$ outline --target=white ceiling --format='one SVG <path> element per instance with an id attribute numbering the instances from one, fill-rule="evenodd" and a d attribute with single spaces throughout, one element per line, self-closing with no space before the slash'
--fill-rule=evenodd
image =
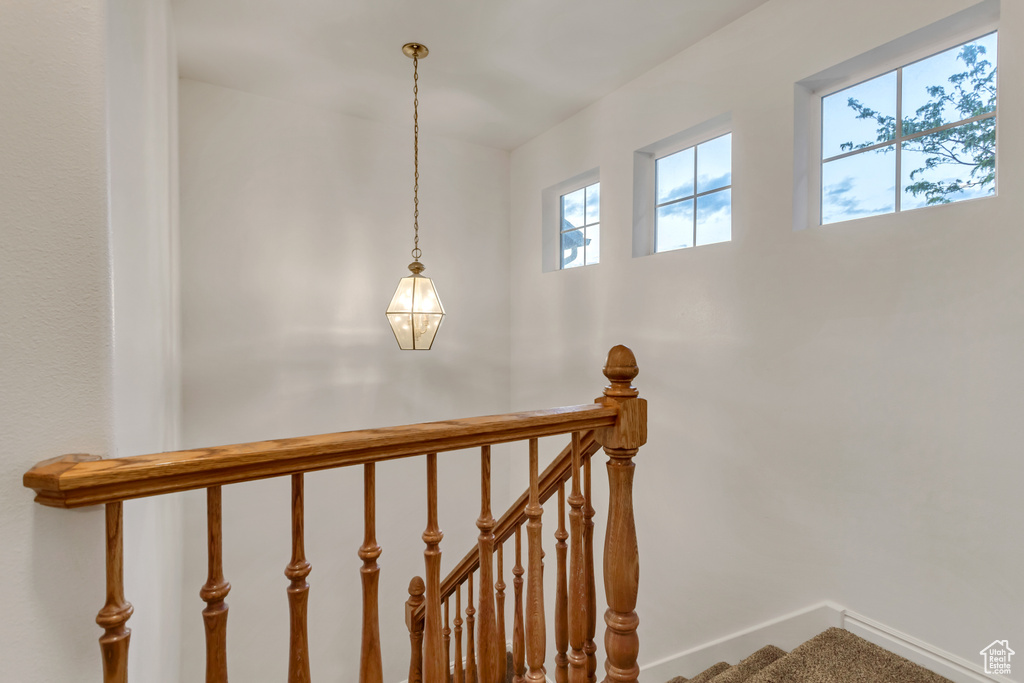
<path id="1" fill-rule="evenodd" d="M 767 0 L 172 0 L 181 76 L 244 91 L 334 110 L 348 115 L 400 124 L 412 124 L 412 61 L 401 53 L 403 43 L 415 41 L 427 45 L 431 55 L 420 63 L 420 132 L 506 149 L 515 148 L 632 79 L 756 7 Z"/>

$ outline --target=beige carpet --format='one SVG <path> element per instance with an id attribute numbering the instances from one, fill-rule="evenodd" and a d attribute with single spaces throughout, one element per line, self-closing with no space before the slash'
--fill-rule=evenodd
<path id="1" fill-rule="evenodd" d="M 678 676 L 667 683 L 950 683 L 947 679 L 844 630 L 831 628 L 787 653 L 769 644 L 733 667 L 721 661 L 690 679 Z"/>

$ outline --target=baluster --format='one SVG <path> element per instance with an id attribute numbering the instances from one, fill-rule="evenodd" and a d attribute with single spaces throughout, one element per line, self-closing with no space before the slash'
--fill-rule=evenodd
<path id="1" fill-rule="evenodd" d="M 382 551 L 375 538 L 375 463 L 366 463 L 364 467 L 364 541 L 358 552 L 359 557 L 363 560 L 363 567 L 360 569 L 363 593 L 362 597 L 363 615 L 359 682 L 364 683 L 382 683 L 382 669 L 381 648 L 379 632 L 378 599 L 379 568 L 377 561 Z"/>
<path id="2" fill-rule="evenodd" d="M 495 584 L 496 596 L 497 641 L 500 649 L 500 681 L 505 682 L 507 675 L 507 647 L 505 621 L 505 591 L 506 585 L 503 580 L 503 545 L 499 544 L 496 549 L 497 553 L 497 580 Z"/>
<path id="3" fill-rule="evenodd" d="M 304 482 L 302 474 L 293 474 L 292 481 L 291 515 L 292 519 L 292 556 L 290 564 L 286 567 L 285 575 L 291 582 L 287 590 L 290 612 L 290 642 L 288 676 L 288 683 L 309 683 L 310 679 L 307 631 L 307 609 L 309 585 L 306 580 L 312 566 L 306 560 L 304 550 Z"/>
<path id="4" fill-rule="evenodd" d="M 541 518 L 543 511 L 539 501 L 538 468 L 538 440 L 534 438 L 529 441 L 530 493 L 530 500 L 525 510 L 528 541 L 528 561 L 529 567 L 527 591 L 527 658 L 529 666 L 526 677 L 527 683 L 546 683 L 545 666 L 546 633 L 543 591 L 543 571 L 542 528 Z"/>
<path id="5" fill-rule="evenodd" d="M 408 683 L 422 683 L 423 657 L 423 632 L 424 624 L 422 616 L 417 619 L 415 615 L 423 604 L 425 588 L 423 579 L 417 576 L 410 581 L 408 592 L 410 596 L 406 603 L 406 622 L 410 635 L 410 643 L 411 651 Z"/>
<path id="6" fill-rule="evenodd" d="M 222 490 L 220 486 L 207 488 L 208 558 L 208 580 L 200 591 L 200 597 L 207 604 L 202 613 L 205 626 L 206 642 L 206 683 L 224 683 L 228 682 L 226 643 L 226 630 L 228 614 L 228 605 L 224 602 L 232 586 L 224 580 L 222 562 Z"/>
<path id="7" fill-rule="evenodd" d="M 106 599 L 104 607 L 98 613 L 96 623 L 105 630 L 99 640 L 103 664 L 104 683 L 127 683 L 127 665 L 131 630 L 126 625 L 133 612 L 133 606 L 125 600 L 123 584 L 123 517 L 122 502 L 106 503 L 106 526 L 105 530 L 106 552 Z"/>
<path id="8" fill-rule="evenodd" d="M 521 563 L 521 525 L 515 527 L 515 564 L 513 570 L 514 604 L 513 627 L 513 670 L 514 674 L 512 683 L 525 683 L 525 642 L 523 604 L 523 579 L 524 569 Z"/>
<path id="9" fill-rule="evenodd" d="M 444 601 L 444 625 L 442 633 L 443 637 L 444 661 L 446 674 L 445 675 L 446 681 L 450 679 L 451 675 L 450 647 L 451 635 L 449 607 L 449 599 L 447 596 Z"/>
<path id="10" fill-rule="evenodd" d="M 479 683 L 501 683 L 498 664 L 499 649 L 497 648 L 494 598 L 493 559 L 495 539 L 494 533 L 495 521 L 491 513 L 491 459 L 490 446 L 486 445 L 481 447 L 481 512 L 477 525 L 480 533 L 478 539 L 480 572 L 479 585 L 478 608 Z"/>
<path id="11" fill-rule="evenodd" d="M 437 453 L 429 453 L 427 457 L 427 487 L 428 517 L 427 526 L 422 536 L 426 549 L 424 553 L 426 573 L 426 602 L 424 634 L 424 656 L 425 660 L 424 677 L 425 683 L 446 683 L 446 674 L 443 669 L 440 586 L 441 551 L 439 545 L 444 536 L 438 525 L 437 514 Z"/>
<path id="12" fill-rule="evenodd" d="M 609 480 L 609 503 L 604 555 L 604 582 L 608 609 L 605 614 L 606 682 L 611 683 L 636 683 L 639 671 L 637 664 L 639 641 L 636 630 L 640 620 L 635 611 L 639 580 L 639 558 L 632 500 L 634 469 L 633 457 L 646 440 L 647 405 L 630 382 L 639 372 L 632 352 L 624 346 L 616 346 L 610 351 L 604 372 L 610 383 L 599 402 L 617 407 L 619 412 L 615 426 L 596 429 L 596 436 L 609 458 L 607 465 Z"/>
<path id="13" fill-rule="evenodd" d="M 581 491 L 581 434 L 575 431 L 572 435 L 572 488 L 568 500 L 571 509 L 569 513 L 571 532 L 571 553 L 569 607 L 569 635 L 571 650 L 568 656 L 569 669 L 568 677 L 569 683 L 587 683 L 587 657 L 585 651 L 586 630 L 587 624 L 585 611 L 587 603 L 585 565 L 584 510 L 585 499 Z"/>
<path id="14" fill-rule="evenodd" d="M 587 657 L 587 683 L 596 683 L 597 658 L 596 654 L 597 646 L 595 640 L 597 615 L 593 541 L 594 537 L 594 521 L 595 511 L 592 506 L 591 483 L 591 456 L 587 455 L 583 459 L 585 509 L 584 507 L 584 553 L 587 594 L 586 615 L 586 639 L 584 645 L 584 651 Z"/>
<path id="15" fill-rule="evenodd" d="M 463 622 L 461 616 L 461 583 L 456 587 L 456 614 L 454 622 L 455 626 L 455 644 L 454 683 L 464 683 L 464 675 L 462 651 L 462 626 Z"/>
<path id="16" fill-rule="evenodd" d="M 569 535 L 565 528 L 565 490 L 564 483 L 560 483 L 558 491 L 558 528 L 555 533 L 556 543 L 556 586 L 555 609 L 555 642 L 556 646 L 555 667 L 555 683 L 568 683 L 568 660 L 566 653 L 568 646 L 568 597 L 566 563 L 567 546 L 566 541 Z"/>
<path id="17" fill-rule="evenodd" d="M 477 683 L 477 664 L 475 650 L 474 630 L 475 616 L 476 611 L 474 607 L 473 588 L 474 583 L 473 579 L 474 575 L 471 571 L 468 578 L 468 595 L 466 612 L 467 642 L 466 683 Z"/>

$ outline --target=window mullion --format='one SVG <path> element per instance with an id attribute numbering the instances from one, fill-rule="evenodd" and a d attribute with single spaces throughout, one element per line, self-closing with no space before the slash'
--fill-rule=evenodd
<path id="1" fill-rule="evenodd" d="M 902 140 L 903 136 L 902 93 L 903 67 L 897 69 L 896 78 L 896 119 L 895 136 L 896 146 L 895 151 L 896 155 L 895 160 L 895 212 L 901 212 L 902 186 Z"/>
<path id="2" fill-rule="evenodd" d="M 692 247 L 696 247 L 697 208 L 696 200 L 696 196 L 698 189 L 698 176 L 697 172 L 698 166 L 698 155 L 699 145 L 694 145 L 694 167 L 693 180 L 694 196 L 692 200 L 693 204 L 692 217 Z"/>

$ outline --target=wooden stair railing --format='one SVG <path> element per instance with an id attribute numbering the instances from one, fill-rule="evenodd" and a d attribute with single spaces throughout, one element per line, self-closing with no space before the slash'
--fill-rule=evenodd
<path id="1" fill-rule="evenodd" d="M 542 474 L 531 479 L 531 486 L 508 509 L 493 526 L 498 570 L 493 588 L 497 605 L 496 634 L 493 640 L 498 656 L 486 677 L 482 671 L 484 656 L 474 657 L 472 646 L 467 644 L 466 670 L 480 670 L 479 683 L 494 680 L 504 681 L 506 663 L 503 567 L 501 562 L 504 543 L 514 537 L 516 557 L 514 588 L 516 602 L 513 632 L 513 669 L 516 661 L 525 661 L 525 628 L 523 622 L 523 575 L 527 573 L 521 565 L 521 528 L 528 526 L 528 511 L 532 503 L 531 492 L 536 489 L 538 503 L 542 504 L 559 493 L 559 529 L 555 532 L 557 556 L 557 577 L 555 626 L 556 644 L 556 683 L 568 682 L 568 659 L 565 655 L 568 640 L 569 602 L 565 540 L 569 538 L 564 519 L 564 484 L 571 479 L 578 482 L 581 465 L 586 475 L 586 496 L 580 496 L 579 506 L 590 500 L 589 467 L 591 457 L 600 447 L 592 430 L 584 433 L 573 432 L 571 443 L 549 464 Z M 588 617 L 596 615 L 593 590 L 594 571 L 592 547 L 588 555 L 583 554 L 585 537 L 582 531 L 578 533 L 580 551 L 575 559 L 574 569 L 581 579 L 573 584 L 578 592 L 573 605 L 581 620 L 582 637 L 586 638 L 586 626 Z M 458 613 L 463 583 L 472 586 L 474 574 L 487 564 L 480 561 L 486 554 L 479 546 L 467 553 L 441 584 L 441 598 L 446 601 L 454 592 Z M 422 606 L 413 610 L 413 629 L 422 629 L 424 616 Z M 455 662 L 461 662 L 461 628 L 456 620 Z M 467 627 L 474 613 L 470 591 L 470 604 L 467 610 Z M 582 671 L 587 672 L 587 654 L 582 654 Z M 595 673 L 591 672 L 580 680 L 596 680 Z M 460 672 L 457 663 L 453 676 L 458 680 Z M 593 631 L 589 631 L 589 644 L 593 646 Z M 486 590 L 486 583 L 481 580 L 481 593 Z M 413 658 L 422 657 L 422 652 L 413 652 Z M 521 680 L 528 680 L 524 668 Z M 533 558 L 539 558 L 541 554 L 534 551 Z M 476 642 L 483 642 L 484 636 L 480 635 Z M 535 442 L 531 439 L 531 450 L 535 449 Z M 585 648 L 581 640 L 580 651 Z M 484 634 L 482 624 L 479 633 Z"/>
<path id="2" fill-rule="evenodd" d="M 636 681 L 638 647 L 635 608 L 639 569 L 632 505 L 632 458 L 646 439 L 646 405 L 630 382 L 638 373 L 632 353 L 623 346 L 614 348 L 604 371 L 611 383 L 598 402 L 618 407 L 620 416 L 615 427 L 573 431 L 571 442 L 539 476 L 537 472 L 537 439 L 530 439 L 530 486 L 495 523 L 490 516 L 489 448 L 482 452 L 481 518 L 477 522 L 481 532 L 477 547 L 468 552 L 441 583 L 440 594 L 442 601 L 454 593 L 460 601 L 462 584 L 469 583 L 470 591 L 467 609 L 468 642 L 472 643 L 473 572 L 479 572 L 479 660 L 475 657 L 472 645 L 467 645 L 466 678 L 462 678 L 461 628 L 456 638 L 453 680 L 477 683 L 468 673 L 480 669 L 479 683 L 497 683 L 505 680 L 505 626 L 502 548 L 514 537 L 512 656 L 512 683 L 539 683 L 545 679 L 546 625 L 544 619 L 542 525 L 543 504 L 558 493 L 554 635 L 555 639 L 554 683 L 597 683 L 597 645 L 595 641 L 597 616 L 593 542 L 595 510 L 592 497 L 591 460 L 603 445 L 608 456 L 610 495 L 605 552 L 605 587 L 609 608 L 606 615 L 607 682 Z M 423 608 L 414 609 L 410 628 L 422 628 Z M 484 578 L 492 569 L 492 546 L 498 562 L 497 579 L 492 582 Z M 523 568 L 521 531 L 525 526 L 527 537 L 527 568 Z M 495 610 L 496 626 L 492 628 L 487 617 L 492 596 L 498 606 Z M 572 489 L 566 498 L 565 485 L 571 481 Z M 566 529 L 566 501 L 570 527 Z M 422 655 L 413 651 L 413 661 Z"/>
<path id="3" fill-rule="evenodd" d="M 206 634 L 206 683 L 226 683 L 228 676 L 226 642 L 229 584 L 225 578 L 222 557 L 221 487 L 268 477 L 291 476 L 292 557 L 285 570 L 290 611 L 288 683 L 308 683 L 310 675 L 306 612 L 311 566 L 304 552 L 304 474 L 318 470 L 364 465 L 364 542 L 359 548 L 363 609 L 359 672 L 359 683 L 382 683 L 382 659 L 377 598 L 381 548 L 377 543 L 375 462 L 424 455 L 427 465 L 427 523 L 423 533 L 425 580 L 413 577 L 405 612 L 412 650 L 408 683 L 447 683 L 453 665 L 455 683 L 489 683 L 498 683 L 505 678 L 505 600 L 502 562 L 504 543 L 515 537 L 513 636 L 514 680 L 540 683 L 545 677 L 546 626 L 544 621 L 542 527 L 543 503 L 559 492 L 556 610 L 556 678 L 561 681 L 596 681 L 596 600 L 593 565 L 593 511 L 590 494 L 590 458 L 602 445 L 607 453 L 610 491 L 604 563 L 607 682 L 624 683 L 637 681 L 636 599 L 640 567 L 632 507 L 633 457 L 646 440 L 646 403 L 630 384 L 638 372 L 632 352 L 619 345 L 610 351 L 604 373 L 611 383 L 595 404 L 111 459 L 75 454 L 39 463 L 24 475 L 23 485 L 36 491 L 36 502 L 52 507 L 69 508 L 106 505 L 106 601 L 96 620 L 105 631 L 100 639 L 104 683 L 126 683 L 132 607 L 123 594 L 123 500 L 205 488 L 207 492 L 208 578 L 200 591 Z M 437 516 L 437 454 L 481 447 L 481 508 L 478 544 L 442 582 L 440 575 L 442 533 Z M 496 522 L 490 510 L 490 446 L 514 441 L 529 441 L 530 487 Z M 573 442 L 542 473 L 538 473 L 538 438 L 571 433 Z M 468 661 L 463 673 L 461 584 L 468 583 L 466 615 Z M 450 658 L 449 600 L 455 594 L 455 657 Z M 527 569 L 522 566 L 520 528 L 526 526 L 528 540 Z M 474 573 L 478 575 L 479 603 L 473 600 Z M 565 500 L 569 503 L 570 530 L 565 531 Z M 566 500 L 564 485 L 572 478 L 573 490 Z M 570 540 L 569 564 L 566 568 L 566 540 Z"/>

